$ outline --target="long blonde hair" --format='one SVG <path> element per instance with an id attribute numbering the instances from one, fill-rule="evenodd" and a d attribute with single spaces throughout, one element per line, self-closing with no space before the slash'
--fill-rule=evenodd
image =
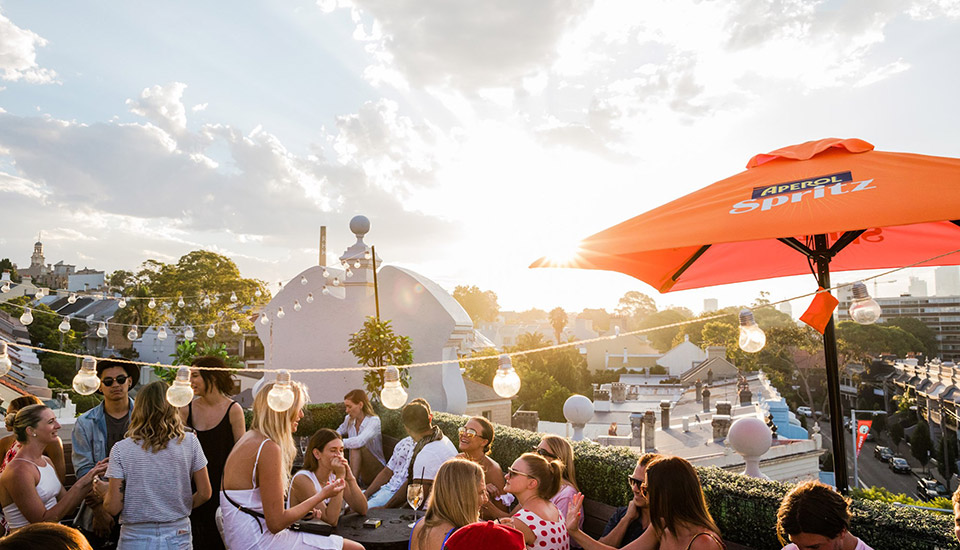
<path id="1" fill-rule="evenodd" d="M 565 438 L 554 435 L 547 435 L 542 439 L 542 443 L 560 460 L 564 467 L 563 474 L 563 479 L 572 485 L 574 489 L 579 490 L 576 482 L 576 478 L 573 449 L 571 445 Z"/>
<path id="2" fill-rule="evenodd" d="M 177 439 L 178 443 L 183 441 L 185 433 L 178 409 L 169 404 L 165 397 L 168 386 L 163 380 L 157 380 L 140 389 L 136 397 L 130 419 L 130 423 L 126 435 L 136 442 L 142 442 L 143 449 L 155 453 L 166 448 L 170 440 Z"/>
<path id="3" fill-rule="evenodd" d="M 275 383 L 265 384 L 256 395 L 253 406 L 253 414 L 250 429 L 255 430 L 274 442 L 279 446 L 281 451 L 283 479 L 283 488 L 285 493 L 290 480 L 293 463 L 297 453 L 297 449 L 293 437 L 293 425 L 300 410 L 309 399 L 306 386 L 297 381 L 291 381 L 291 388 L 295 396 L 293 405 L 287 411 L 277 412 L 270 408 L 268 402 L 268 395 Z"/>
<path id="4" fill-rule="evenodd" d="M 427 509 L 418 538 L 421 547 L 424 545 L 428 531 L 437 526 L 447 523 L 457 528 L 479 521 L 479 509 L 481 505 L 478 489 L 485 486 L 483 469 L 474 462 L 461 458 L 452 458 L 442 464 L 437 473 L 427 505 Z"/>

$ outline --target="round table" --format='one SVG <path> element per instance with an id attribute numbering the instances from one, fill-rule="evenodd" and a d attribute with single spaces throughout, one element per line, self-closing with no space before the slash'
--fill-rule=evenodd
<path id="1" fill-rule="evenodd" d="M 405 550 L 412 530 L 408 525 L 413 521 L 413 511 L 409 509 L 375 508 L 369 510 L 366 516 L 351 513 L 340 517 L 335 533 L 345 538 L 362 544 L 366 550 Z M 364 522 L 370 519 L 381 519 L 381 525 L 377 528 L 363 527 Z M 423 517 L 422 510 L 417 517 Z"/>

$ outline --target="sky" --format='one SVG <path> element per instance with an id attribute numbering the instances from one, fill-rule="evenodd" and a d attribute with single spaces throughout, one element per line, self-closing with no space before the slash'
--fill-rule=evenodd
<path id="1" fill-rule="evenodd" d="M 327 225 L 329 263 L 355 240 L 346 226 L 357 213 L 371 218 L 367 239 L 386 262 L 418 271 L 450 290 L 461 283 L 496 292 L 502 309 L 614 307 L 625 291 L 636 290 L 653 296 L 661 308 L 677 304 L 700 312 L 705 298 L 717 298 L 721 307 L 750 303 L 764 290 L 774 302 L 816 290 L 811 276 L 661 294 L 640 281 L 614 272 L 527 268 L 535 258 L 571 247 L 577 240 L 740 171 L 754 154 L 825 137 L 859 137 L 884 150 L 959 157 L 960 0 L 805 1 L 801 0 L 487 0 L 368 0 L 54 2 L 0 1 L 0 254 L 25 267 L 41 231 L 47 259 L 105 270 L 134 269 L 148 257 L 169 263 L 192 250 L 207 249 L 232 257 L 244 276 L 287 281 L 316 262 L 319 226 Z M 878 284 L 881 297 L 906 291 L 908 274 L 933 282 L 932 270 L 909 270 Z M 874 274 L 834 276 L 836 283 Z M 807 306 L 803 300 L 791 304 L 796 316 Z"/>

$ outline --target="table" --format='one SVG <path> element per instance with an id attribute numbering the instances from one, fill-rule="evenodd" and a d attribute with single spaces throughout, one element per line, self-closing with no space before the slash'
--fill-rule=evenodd
<path id="1" fill-rule="evenodd" d="M 334 532 L 346 539 L 352 540 L 362 544 L 366 550 L 406 550 L 411 531 L 408 526 L 413 520 L 413 511 L 409 509 L 374 508 L 369 510 L 365 517 L 352 512 L 341 517 Z M 375 529 L 363 527 L 363 523 L 368 519 L 381 519 L 381 526 Z M 422 518 L 422 510 L 417 516 Z"/>

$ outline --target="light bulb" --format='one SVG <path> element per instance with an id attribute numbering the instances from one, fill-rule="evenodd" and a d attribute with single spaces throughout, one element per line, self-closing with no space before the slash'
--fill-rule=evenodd
<path id="1" fill-rule="evenodd" d="M 864 325 L 873 324 L 880 318 L 882 311 L 880 306 L 875 300 L 871 298 L 864 283 L 860 281 L 854 283 L 852 287 L 853 299 L 852 303 L 848 311 L 852 320 L 859 324 Z"/>
<path id="2" fill-rule="evenodd" d="M 298 300 L 295 300 L 294 303 L 293 307 L 294 311 L 299 311 L 303 308 L 302 307 Z"/>
<path id="3" fill-rule="evenodd" d="M 118 303 L 118 307 L 122 309 L 122 308 L 126 308 L 127 304 L 125 297 L 121 297 L 121 298 Z"/>
<path id="4" fill-rule="evenodd" d="M 367 260 L 371 259 L 372 255 L 372 254 L 370 250 L 366 250 L 364 253 L 364 259 L 368 259 Z"/>
<path id="5" fill-rule="evenodd" d="M 294 404 L 295 396 L 291 386 L 289 371 L 281 370 L 277 372 L 276 381 L 268 394 L 268 404 L 271 409 L 278 412 L 282 412 L 286 411 Z"/>
<path id="6" fill-rule="evenodd" d="M 158 340 L 163 341 L 167 339 L 168 335 L 165 327 L 161 326 L 158 330 L 157 337 Z"/>
<path id="7" fill-rule="evenodd" d="M 510 356 L 502 353 L 499 357 L 499 366 L 493 382 L 493 387 L 496 393 L 502 397 L 508 398 L 512 397 L 518 393 L 522 382 L 512 364 Z"/>
<path id="8" fill-rule="evenodd" d="M 40 298 L 44 297 L 45 293 L 44 294 L 44 289 L 40 288 L 38 288 L 35 294 L 35 298 L 39 299 Z"/>
<path id="9" fill-rule="evenodd" d="M 333 286 L 338 286 L 340 285 L 340 281 L 338 277 L 335 277 L 332 282 Z"/>
<path id="10" fill-rule="evenodd" d="M 281 319 L 285 316 L 285 314 L 282 307 L 279 307 L 277 313 L 275 314 L 276 318 Z"/>
<path id="11" fill-rule="evenodd" d="M 157 305 L 155 299 L 153 298 L 151 298 L 148 303 L 148 308 L 153 309 L 155 309 Z"/>
<path id="12" fill-rule="evenodd" d="M 361 266 L 361 262 L 358 260 L 356 260 L 353 265 L 354 268 L 360 268 Z"/>
<path id="13" fill-rule="evenodd" d="M 330 292 L 326 285 L 324 285 L 321 290 L 321 293 L 325 295 L 329 295 Z"/>
<path id="14" fill-rule="evenodd" d="M 756 323 L 752 311 L 745 309 L 740 311 L 739 318 L 740 327 L 739 332 L 739 347 L 744 351 L 750 353 L 755 353 L 759 351 L 764 347 L 766 340 L 765 334 Z"/>
<path id="15" fill-rule="evenodd" d="M 128 331 L 127 336 L 128 340 L 133 341 L 135 341 L 138 337 L 139 336 L 138 331 L 136 326 L 134 326 Z"/>
<path id="16" fill-rule="evenodd" d="M 353 272 L 352 270 L 348 268 L 345 272 L 345 276 L 348 278 L 352 277 L 353 276 Z"/>
<path id="17" fill-rule="evenodd" d="M 6 375 L 12 368 L 12 362 L 8 355 L 7 350 L 7 343 L 0 340 L 0 376 Z"/>
<path id="18" fill-rule="evenodd" d="M 230 327 L 231 332 L 235 334 L 240 332 L 240 327 L 239 323 L 235 320 L 231 323 L 231 329 Z"/>
<path id="19" fill-rule="evenodd" d="M 330 276 L 330 275 L 329 271 L 325 268 L 324 267 L 322 274 L 323 277 L 325 278 L 329 278 Z M 9 286 L 9 283 L 8 284 Z"/>
<path id="20" fill-rule="evenodd" d="M 254 293 L 255 297 L 259 298 L 260 297 L 262 296 L 262 291 L 259 289 L 261 288 L 257 288 Z"/>
<path id="21" fill-rule="evenodd" d="M 176 378 L 173 383 L 166 391 L 166 400 L 173 406 L 178 408 L 186 406 L 193 400 L 194 394 L 190 381 L 190 368 L 186 366 L 181 366 L 177 372 Z"/>
<path id="22" fill-rule="evenodd" d="M 77 299 L 77 294 L 75 293 L 70 293 L 70 294 L 67 300 L 69 304 L 72 304 L 76 303 Z"/>
<path id="23" fill-rule="evenodd" d="M 100 380 L 96 371 L 96 359 L 90 356 L 85 356 L 82 361 L 81 368 L 75 376 L 72 382 L 72 386 L 75 391 L 82 395 L 90 395 L 96 392 L 100 386 Z"/>
<path id="24" fill-rule="evenodd" d="M 182 308 L 185 306 L 185 302 L 182 296 L 178 298 L 177 306 L 180 308 Z"/>
<path id="25" fill-rule="evenodd" d="M 384 386 L 380 393 L 380 399 L 382 404 L 389 409 L 398 409 L 403 406 L 406 402 L 408 395 L 402 386 L 399 380 L 399 372 L 396 366 L 388 366 L 384 374 Z"/>
<path id="26" fill-rule="evenodd" d="M 25 326 L 30 325 L 33 321 L 33 317 L 30 309 L 25 309 L 24 313 L 19 318 L 20 322 Z"/>
<path id="27" fill-rule="evenodd" d="M 308 282 L 307 278 L 305 276 L 301 276 L 300 280 L 300 284 L 302 285 L 306 285 Z"/>
<path id="28" fill-rule="evenodd" d="M 211 304 L 211 300 L 209 296 L 210 295 L 205 295 L 202 302 L 202 306 L 205 307 L 209 307 Z"/>
<path id="29" fill-rule="evenodd" d="M 0 292 L 5 293 L 9 292 L 11 288 L 11 284 L 10 281 L 5 281 L 0 288 Z"/>
<path id="30" fill-rule="evenodd" d="M 269 324 L 269 320 L 268 316 L 264 313 L 259 314 L 261 315 L 259 320 L 262 325 L 266 325 Z"/>
<path id="31" fill-rule="evenodd" d="M 210 325 L 210 326 L 207 331 L 206 334 L 207 337 L 212 339 L 216 336 L 216 332 L 214 326 L 215 325 Z"/>
<path id="32" fill-rule="evenodd" d="M 235 292 L 236 291 L 232 291 L 229 300 L 231 301 L 230 302 L 234 303 L 238 301 L 238 298 Z"/>
<path id="33" fill-rule="evenodd" d="M 70 324 L 69 317 L 64 317 L 58 327 L 58 329 L 60 332 L 65 334 L 70 331 L 71 327 Z"/>
<path id="34" fill-rule="evenodd" d="M 192 340 L 196 334 L 191 326 L 187 326 L 185 330 L 183 335 L 186 340 Z"/>
<path id="35" fill-rule="evenodd" d="M 312 293 L 308 293 L 306 300 L 307 303 L 313 303 L 314 299 L 314 297 Z"/>
<path id="36" fill-rule="evenodd" d="M 105 322 L 101 321 L 98 326 L 96 333 L 99 338 L 106 338 L 108 334 L 108 329 Z"/>

